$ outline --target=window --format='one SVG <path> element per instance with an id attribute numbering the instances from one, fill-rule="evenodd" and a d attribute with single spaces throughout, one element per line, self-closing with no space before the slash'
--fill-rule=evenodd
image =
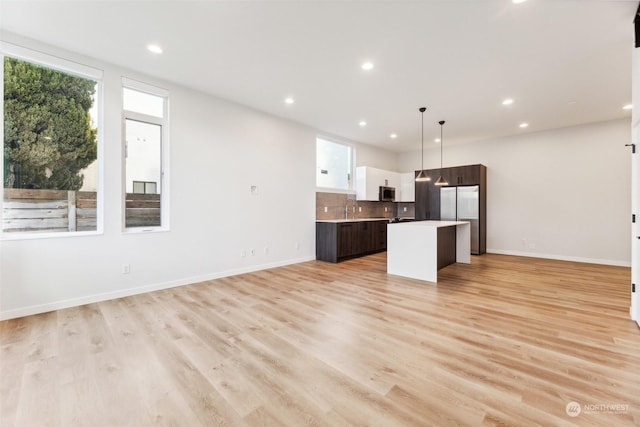
<path id="1" fill-rule="evenodd" d="M 168 94 L 165 90 L 123 78 L 123 101 L 125 140 L 124 144 L 125 162 L 125 227 L 129 229 L 140 229 L 149 230 L 161 227 L 167 228 L 167 190 L 165 153 L 167 152 L 167 106 Z"/>
<path id="2" fill-rule="evenodd" d="M 316 143 L 316 186 L 324 188 L 342 190 L 352 190 L 353 165 L 353 149 L 351 146 L 317 138 Z"/>
<path id="3" fill-rule="evenodd" d="M 151 182 L 133 181 L 133 193 L 138 194 L 157 194 L 157 182 Z"/>
<path id="4" fill-rule="evenodd" d="M 2 237 L 42 233 L 96 231 L 101 229 L 98 207 L 101 203 L 100 184 L 98 177 L 101 133 L 99 127 L 99 99 L 102 87 L 102 71 L 6 43 L 0 42 L 3 73 L 2 86 L 3 90 L 2 105 L 3 149 L 0 153 L 2 161 Z"/>

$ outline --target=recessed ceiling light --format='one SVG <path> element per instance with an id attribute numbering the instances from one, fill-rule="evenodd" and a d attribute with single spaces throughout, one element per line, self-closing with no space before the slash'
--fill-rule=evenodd
<path id="1" fill-rule="evenodd" d="M 374 68 L 374 64 L 371 62 L 364 62 L 361 66 L 362 69 L 365 70 L 372 70 Z"/>
<path id="2" fill-rule="evenodd" d="M 164 52 L 163 51 L 161 47 L 157 45 L 153 44 L 149 44 L 147 47 L 147 49 L 151 52 L 156 54 L 160 54 Z"/>
<path id="3" fill-rule="evenodd" d="M 527 0 L 512 0 L 512 3 L 517 4 L 519 4 L 524 2 Z"/>
<path id="4" fill-rule="evenodd" d="M 291 97 L 286 97 L 288 98 L 285 98 L 284 102 L 287 104 L 292 104 L 296 101 Z"/>
<path id="5" fill-rule="evenodd" d="M 509 105 L 513 104 L 514 100 L 509 98 L 503 100 L 502 105 Z"/>
<path id="6" fill-rule="evenodd" d="M 364 127 L 367 125 L 366 121 L 360 121 L 359 124 L 359 126 Z"/>
<path id="7" fill-rule="evenodd" d="M 440 143 L 441 141 L 441 139 L 439 138 L 435 138 L 434 141 L 436 143 Z"/>
<path id="8" fill-rule="evenodd" d="M 632 110 L 633 106 L 632 104 L 626 104 L 628 105 L 624 105 L 623 108 L 625 110 Z"/>
<path id="9" fill-rule="evenodd" d="M 524 122 L 520 124 L 519 127 L 522 128 L 526 128 L 530 125 L 528 123 L 524 123 Z"/>
<path id="10" fill-rule="evenodd" d="M 391 135 L 390 133 L 390 138 L 395 139 L 397 138 L 397 134 L 393 133 Z"/>

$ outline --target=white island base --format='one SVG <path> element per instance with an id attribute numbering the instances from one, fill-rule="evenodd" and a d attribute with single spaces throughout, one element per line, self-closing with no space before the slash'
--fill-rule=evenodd
<path id="1" fill-rule="evenodd" d="M 471 264 L 470 249 L 470 223 L 462 221 L 415 221 L 417 222 L 391 223 L 387 225 L 387 273 L 432 282 L 437 282 L 437 273 L 439 269 L 454 262 Z"/>

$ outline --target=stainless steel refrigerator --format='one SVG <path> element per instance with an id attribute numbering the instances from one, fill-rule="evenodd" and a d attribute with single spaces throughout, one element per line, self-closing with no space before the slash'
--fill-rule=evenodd
<path id="1" fill-rule="evenodd" d="M 441 187 L 440 192 L 440 219 L 445 220 L 470 221 L 471 243 L 471 254 L 480 255 L 480 241 L 479 218 L 480 207 L 479 188 L 478 184 L 473 186 Z"/>

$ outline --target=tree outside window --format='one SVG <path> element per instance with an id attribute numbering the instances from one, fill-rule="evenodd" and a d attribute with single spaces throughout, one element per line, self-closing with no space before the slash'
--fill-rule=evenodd
<path id="1" fill-rule="evenodd" d="M 4 80 L 3 93 L 3 108 L 4 112 L 2 232 L 32 232 L 97 231 L 97 171 L 98 137 L 96 100 L 99 81 L 78 75 L 10 56 L 5 56 L 2 63 Z M 52 62 L 64 63 L 62 69 L 71 70 L 75 65 L 53 57 Z"/>

